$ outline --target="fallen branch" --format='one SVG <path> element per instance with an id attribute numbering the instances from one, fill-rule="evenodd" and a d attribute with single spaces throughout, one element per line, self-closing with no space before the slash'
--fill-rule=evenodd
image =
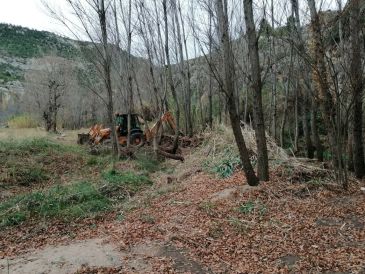
<path id="1" fill-rule="evenodd" d="M 157 149 L 157 153 L 160 155 L 165 156 L 163 157 L 170 158 L 176 160 L 180 160 L 182 162 L 184 161 L 184 157 L 178 154 L 175 154 L 169 153 L 163 150 L 159 149 Z"/>

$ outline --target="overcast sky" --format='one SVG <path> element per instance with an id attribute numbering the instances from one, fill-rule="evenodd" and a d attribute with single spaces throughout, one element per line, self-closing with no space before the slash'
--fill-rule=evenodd
<path id="1" fill-rule="evenodd" d="M 8 23 L 22 26 L 39 30 L 45 30 L 58 33 L 64 33 L 64 27 L 48 16 L 45 11 L 40 0 L 0 0 L 0 23 Z M 60 5 L 65 0 L 46 0 L 51 2 L 55 2 Z"/>
<path id="2" fill-rule="evenodd" d="M 64 36 L 68 36 L 71 38 L 76 38 L 67 29 L 56 20 L 51 18 L 47 13 L 40 0 L 0 0 L 0 22 L 13 24 L 35 29 L 50 31 Z M 52 6 L 58 7 L 63 12 L 67 12 L 68 4 L 63 0 L 44 0 Z M 338 0 L 317 0 L 318 6 L 321 2 L 323 10 L 336 8 Z M 257 0 L 256 3 L 256 8 L 259 14 L 263 12 L 261 6 L 265 2 L 269 4 L 272 0 Z M 280 9 L 279 6 L 290 6 L 290 0 L 274 0 L 277 4 L 277 9 Z M 302 9 L 307 9 L 306 0 L 299 0 Z M 196 0 L 180 0 L 183 5 Z M 348 0 L 342 0 L 343 6 Z M 243 0 L 235 0 L 239 2 Z M 121 0 L 124 1 L 128 0 Z"/>

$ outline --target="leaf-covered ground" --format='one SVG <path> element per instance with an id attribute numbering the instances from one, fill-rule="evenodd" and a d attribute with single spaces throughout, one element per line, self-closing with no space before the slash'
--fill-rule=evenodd
<path id="1" fill-rule="evenodd" d="M 32 224 L 0 233 L 0 257 L 13 256 L 32 248 L 90 238 L 106 238 L 125 254 L 123 266 L 116 268 L 104 268 L 94 269 L 86 267 L 80 268 L 79 273 L 174 273 L 182 272 L 211 273 L 330 273 L 338 272 L 359 273 L 365 269 L 365 194 L 361 192 L 359 183 L 353 183 L 351 189 L 345 193 L 340 188 L 325 186 L 320 184 L 288 183 L 279 170 L 272 172 L 271 181 L 254 188 L 244 187 L 244 175 L 238 172 L 228 179 L 216 179 L 202 171 L 185 176 L 183 180 L 163 180 L 152 190 L 144 192 L 133 199 L 123 209 L 94 218 L 85 219 L 73 224 L 65 224 L 61 222 L 46 223 L 42 226 Z M 153 246 L 158 252 L 131 252 L 138 247 L 142 250 L 150 250 Z M 128 263 L 136 260 L 139 255 L 139 263 Z M 173 247 L 173 251 L 165 247 Z"/>

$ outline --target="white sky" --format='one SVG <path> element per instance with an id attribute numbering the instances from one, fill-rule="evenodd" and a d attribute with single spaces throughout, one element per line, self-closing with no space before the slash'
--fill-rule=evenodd
<path id="1" fill-rule="evenodd" d="M 0 0 L 0 23 L 8 23 L 27 27 L 40 30 L 45 30 L 59 33 L 64 31 L 64 27 L 48 16 L 44 10 L 42 6 L 41 0 Z M 61 7 L 66 5 L 64 0 L 45 0 L 48 2 L 53 3 Z M 336 6 L 337 0 L 325 0 L 324 3 L 326 8 L 330 6 Z M 347 2 L 347 0 L 342 0 L 343 4 Z M 280 0 L 285 2 L 286 0 Z"/>
<path id="2" fill-rule="evenodd" d="M 56 33 L 64 36 L 68 36 L 73 39 L 76 37 L 68 31 L 64 26 L 60 24 L 57 20 L 53 19 L 48 15 L 43 6 L 41 0 L 0 0 L 0 22 L 13 24 L 39 30 L 44 30 Z M 68 5 L 64 0 L 44 0 L 52 6 L 57 7 L 63 12 L 67 13 Z M 329 8 L 336 8 L 338 0 L 317 0 L 319 5 L 322 3 L 322 8 L 325 10 Z M 279 5 L 290 6 L 290 0 L 274 0 Z M 301 9 L 307 9 L 306 0 L 300 0 Z M 271 2 L 270 0 L 257 0 L 256 3 L 260 5 Z M 181 0 L 181 4 L 188 3 L 196 0 Z M 348 0 L 342 0 L 343 6 Z M 235 0 L 240 2 L 241 0 Z M 261 9 L 257 6 L 256 8 Z"/>
<path id="3" fill-rule="evenodd" d="M 7 23 L 26 27 L 39 30 L 44 30 L 54 32 L 60 34 L 64 34 L 66 29 L 56 21 L 47 15 L 44 9 L 40 0 L 0 0 L 0 23 Z M 57 3 L 57 5 L 64 5 L 64 0 L 46 0 L 53 3 Z"/>

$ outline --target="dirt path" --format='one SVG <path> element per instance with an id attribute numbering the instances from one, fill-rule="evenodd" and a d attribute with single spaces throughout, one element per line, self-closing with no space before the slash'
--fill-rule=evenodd
<path id="1" fill-rule="evenodd" d="M 42 249 L 29 252 L 21 256 L 9 259 L 0 260 L 0 273 L 18 274 L 33 273 L 65 274 L 72 273 L 78 270 L 81 266 L 86 265 L 94 267 L 116 267 L 122 265 L 121 255 L 112 244 L 103 243 L 102 239 L 96 239 L 80 241 L 68 245 L 52 246 L 48 246 Z"/>
<path id="2" fill-rule="evenodd" d="M 149 242 L 137 244 L 128 250 L 123 251 L 117 250 L 117 246 L 98 238 L 74 242 L 67 245 L 48 246 L 42 249 L 30 251 L 20 256 L 0 260 L 0 273 L 19 274 L 39 274 L 43 273 L 52 274 L 88 273 L 94 269 L 109 271 L 119 273 L 150 273 L 154 272 L 154 265 L 158 260 L 169 262 L 171 270 L 180 273 L 212 273 L 197 262 L 192 260 L 186 255 L 186 251 L 175 246 L 160 242 Z"/>

